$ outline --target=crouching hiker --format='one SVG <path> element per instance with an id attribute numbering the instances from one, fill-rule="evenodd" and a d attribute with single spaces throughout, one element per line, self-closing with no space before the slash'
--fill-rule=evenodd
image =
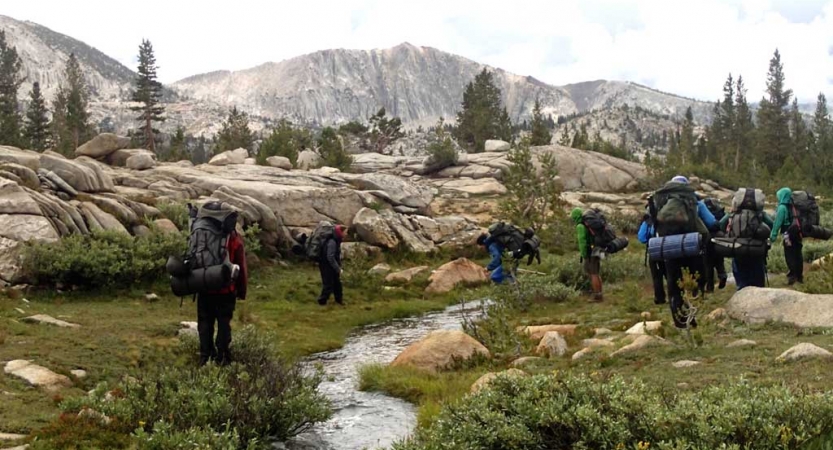
<path id="1" fill-rule="evenodd" d="M 504 272 L 503 263 L 503 259 L 504 247 L 495 239 L 491 236 L 484 233 L 479 236 L 477 240 L 477 244 L 483 246 L 489 254 L 491 258 L 490 263 L 486 266 L 486 270 L 490 272 L 490 280 L 496 284 L 502 284 L 507 278 L 510 282 L 513 282 L 512 274 Z"/>

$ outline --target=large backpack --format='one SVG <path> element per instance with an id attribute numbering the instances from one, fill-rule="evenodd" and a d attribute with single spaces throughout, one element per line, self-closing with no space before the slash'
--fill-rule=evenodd
<path id="1" fill-rule="evenodd" d="M 316 227 L 311 236 L 308 237 L 305 244 L 305 251 L 306 255 L 310 260 L 319 261 L 321 257 L 324 246 L 327 240 L 335 236 L 335 226 L 330 221 L 321 221 Z"/>
<path id="2" fill-rule="evenodd" d="M 605 249 L 617 238 L 615 232 L 609 225 L 603 213 L 597 209 L 586 209 L 582 215 L 582 222 L 593 237 L 593 244 L 596 248 Z"/>
<path id="3" fill-rule="evenodd" d="M 796 191 L 792 193 L 792 222 L 790 226 L 790 232 L 796 235 L 811 235 L 812 227 L 819 227 L 820 218 L 820 214 L 818 205 L 814 196 L 806 191 Z"/>
<path id="4" fill-rule="evenodd" d="M 769 238 L 771 229 L 763 220 L 763 213 L 765 196 L 760 189 L 746 188 L 740 188 L 735 194 L 732 201 L 732 208 L 733 212 L 727 227 L 727 237 L 732 238 L 754 239 L 764 241 Z"/>
<path id="5" fill-rule="evenodd" d="M 715 220 L 720 221 L 725 215 L 725 209 L 719 200 L 715 198 L 708 198 L 703 201 L 705 205 L 715 218 Z"/>
<path id="6" fill-rule="evenodd" d="M 229 261 L 227 246 L 228 237 L 235 227 L 237 219 L 237 212 L 229 208 L 225 208 L 221 202 L 210 202 L 203 205 L 199 210 L 196 218 L 192 225 L 188 241 L 188 249 L 184 259 L 186 264 L 191 270 L 204 269 L 225 264 Z"/>
<path id="7" fill-rule="evenodd" d="M 654 219 L 658 236 L 666 236 L 698 232 L 705 236 L 708 235 L 708 230 L 697 214 L 698 200 L 693 188 L 685 183 L 669 182 L 662 188 L 655 192 L 652 197 L 653 205 L 651 209 L 656 215 Z"/>
<path id="8" fill-rule="evenodd" d="M 490 237 L 497 242 L 506 250 L 513 252 L 521 250 L 526 239 L 523 232 L 513 225 L 502 221 L 492 224 L 488 230 Z"/>
<path id="9" fill-rule="evenodd" d="M 732 211 L 749 210 L 761 212 L 763 211 L 765 202 L 765 195 L 762 190 L 751 188 L 740 188 L 734 195 L 732 201 Z"/>

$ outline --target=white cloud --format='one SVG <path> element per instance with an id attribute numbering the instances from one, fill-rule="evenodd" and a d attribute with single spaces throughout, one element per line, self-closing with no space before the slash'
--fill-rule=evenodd
<path id="1" fill-rule="evenodd" d="M 634 80 L 662 90 L 703 99 L 716 99 L 727 74 L 742 74 L 748 83 L 750 100 L 757 100 L 763 93 L 768 62 L 776 46 L 781 50 L 789 85 L 802 100 L 812 100 L 820 90 L 833 96 L 833 0 L 697 0 L 565 0 L 469 1 L 433 0 L 402 2 L 375 0 L 324 0 L 305 2 L 239 0 L 233 1 L 174 1 L 146 0 L 144 9 L 103 0 L 68 2 L 61 0 L 29 0 L 2 3 L 0 14 L 34 21 L 88 43 L 132 67 L 139 40 L 149 38 L 155 47 L 163 81 L 170 82 L 193 74 L 222 69 L 237 70 L 327 48 L 386 48 L 404 41 L 435 47 L 557 85 L 602 78 Z"/>

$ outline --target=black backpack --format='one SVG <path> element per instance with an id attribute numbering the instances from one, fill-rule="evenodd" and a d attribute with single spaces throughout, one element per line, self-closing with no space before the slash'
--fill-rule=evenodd
<path id="1" fill-rule="evenodd" d="M 657 233 L 660 237 L 698 232 L 705 236 L 709 235 L 708 230 L 697 214 L 698 200 L 694 189 L 685 183 L 669 182 L 662 188 L 656 191 L 651 198 L 654 206 L 649 208 L 656 217 L 653 217 Z"/>
<path id="2" fill-rule="evenodd" d="M 715 220 L 720 221 L 725 215 L 725 209 L 719 200 L 715 198 L 708 198 L 704 200 L 704 203 L 709 210 L 715 218 Z"/>
<path id="3" fill-rule="evenodd" d="M 799 236 L 810 235 L 813 227 L 819 226 L 820 218 L 820 213 L 818 205 L 815 198 L 811 193 L 804 191 L 796 191 L 792 193 L 792 221 L 788 231 L 795 236 Z"/>
<path id="4" fill-rule="evenodd" d="M 588 230 L 593 238 L 593 245 L 598 248 L 605 249 L 617 238 L 615 232 L 609 225 L 603 213 L 597 209 L 588 209 L 583 212 L 582 217 L 582 222 Z"/>
<path id="5" fill-rule="evenodd" d="M 200 208 L 192 225 L 188 242 L 188 247 L 184 259 L 185 264 L 190 270 L 203 269 L 230 263 L 227 247 L 227 243 L 230 233 L 234 231 L 238 215 L 236 211 L 225 207 L 221 202 L 208 202 Z"/>
<path id="6" fill-rule="evenodd" d="M 323 248 L 329 239 L 335 236 L 335 227 L 330 221 L 321 221 L 317 226 L 311 235 L 305 242 L 305 253 L 308 258 L 313 261 L 319 261 L 322 255 Z"/>
<path id="7" fill-rule="evenodd" d="M 489 227 L 489 235 L 505 249 L 513 253 L 521 250 L 526 239 L 523 232 L 513 225 L 503 222 L 498 222 Z"/>

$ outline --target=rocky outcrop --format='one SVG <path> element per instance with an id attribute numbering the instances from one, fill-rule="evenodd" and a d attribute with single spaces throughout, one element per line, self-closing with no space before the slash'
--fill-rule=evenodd
<path id="1" fill-rule="evenodd" d="M 80 328 L 80 325 L 73 323 L 67 322 L 63 320 L 57 319 L 48 315 L 42 314 L 35 315 L 23 318 L 21 321 L 56 326 L 62 328 Z"/>
<path id="2" fill-rule="evenodd" d="M 726 306 L 728 313 L 736 319 L 752 324 L 771 322 L 777 322 L 786 323 L 801 327 L 833 327 L 833 295 L 813 295 L 785 289 L 753 288 L 741 289 L 730 299 Z"/>
<path id="3" fill-rule="evenodd" d="M 411 281 L 418 274 L 423 272 L 428 269 L 428 266 L 418 266 L 415 267 L 396 272 L 391 273 L 386 276 L 385 279 L 386 282 L 399 283 L 407 283 Z"/>
<path id="4" fill-rule="evenodd" d="M 93 158 L 104 158 L 118 150 L 126 148 L 130 145 L 130 139 L 126 137 L 121 137 L 111 133 L 101 133 L 75 150 L 76 156 L 87 156 Z"/>
<path id="5" fill-rule="evenodd" d="M 425 253 L 432 251 L 438 246 L 449 245 L 462 246 L 470 243 L 480 233 L 480 228 L 465 218 L 456 216 L 448 216 L 435 219 L 425 216 L 400 214 L 390 210 L 385 210 L 378 212 L 369 208 L 362 208 L 353 219 L 353 225 L 358 236 L 365 242 L 387 249 L 394 249 L 403 246 L 414 252 Z"/>
<path id="6" fill-rule="evenodd" d="M 145 153 L 141 153 L 129 157 L 126 161 L 126 167 L 133 170 L 144 170 L 152 168 L 156 165 L 156 161 L 152 156 Z"/>
<path id="7" fill-rule="evenodd" d="M 391 364 L 391 366 L 411 366 L 433 373 L 447 368 L 458 361 L 465 361 L 477 355 L 489 358 L 490 354 L 487 348 L 470 336 L 459 330 L 438 330 L 430 333 L 421 340 L 409 346 L 398 355 Z"/>
<path id="8" fill-rule="evenodd" d="M 248 150 L 241 148 L 233 150 L 225 151 L 212 157 L 208 164 L 216 166 L 223 166 L 231 164 L 243 164 L 248 156 Z"/>
<path id="9" fill-rule="evenodd" d="M 485 152 L 506 152 L 510 150 L 511 146 L 509 143 L 501 140 L 485 140 Z"/>
<path id="10" fill-rule="evenodd" d="M 57 154 L 48 151 L 40 156 L 40 168 L 50 171 L 57 175 L 74 189 L 80 192 L 94 193 L 95 192 L 114 192 L 114 185 L 112 179 L 92 160 L 85 160 L 83 157 L 72 160 L 67 159 Z"/>
<path id="11" fill-rule="evenodd" d="M 321 165 L 321 157 L 315 151 L 309 150 L 304 150 L 299 153 L 296 162 L 296 168 L 303 170 L 307 170 L 315 168 Z"/>
<path id="12" fill-rule="evenodd" d="M 474 285 L 488 282 L 488 272 L 481 266 L 465 258 L 460 258 L 456 260 L 443 265 L 433 272 L 429 279 L 430 285 L 424 290 L 428 293 L 445 293 L 450 291 L 460 284 Z"/>

